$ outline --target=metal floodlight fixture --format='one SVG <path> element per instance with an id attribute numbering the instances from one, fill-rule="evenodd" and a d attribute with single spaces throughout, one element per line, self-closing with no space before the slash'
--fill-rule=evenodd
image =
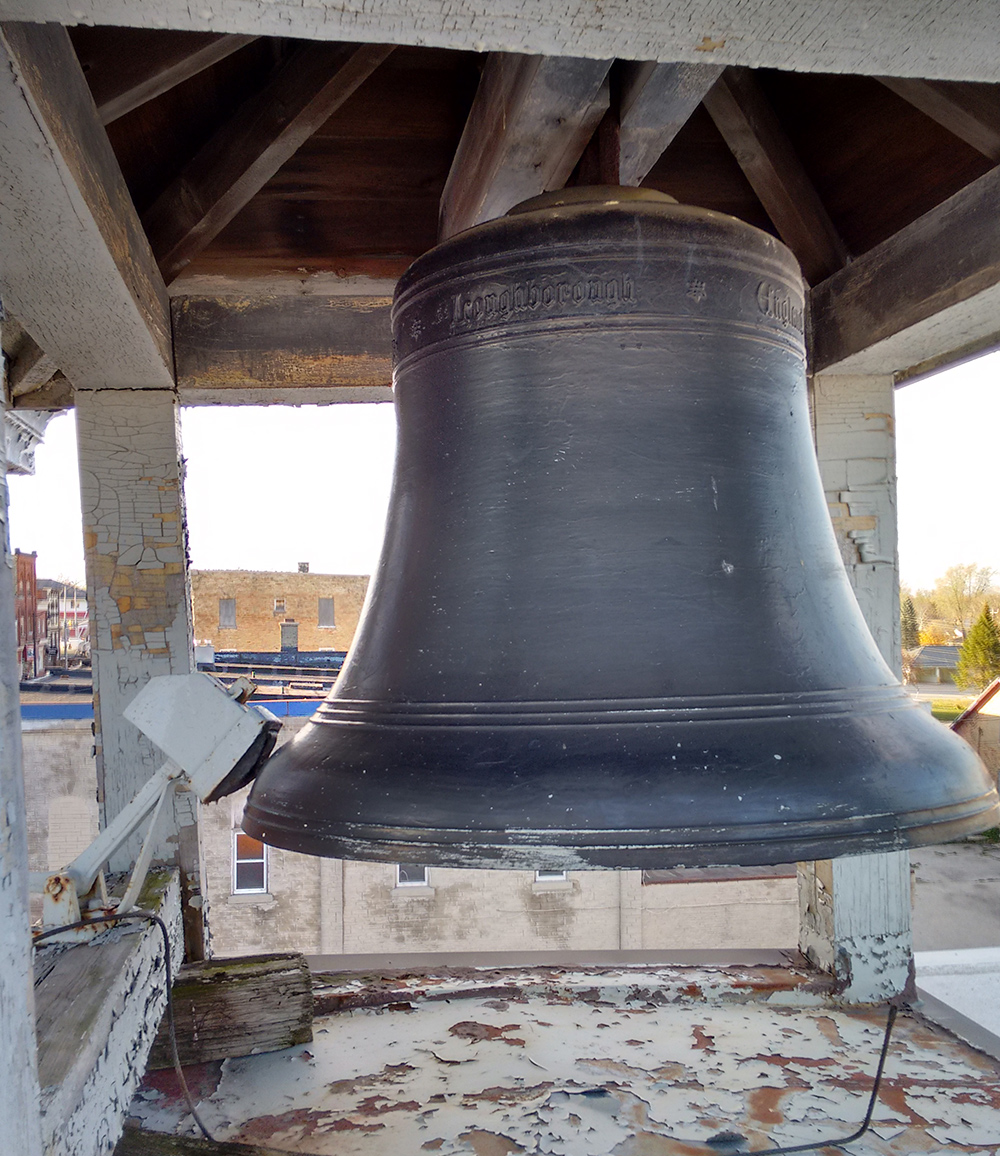
<path id="1" fill-rule="evenodd" d="M 126 892 L 114 910 L 119 916 L 132 908 L 138 898 L 156 846 L 159 820 L 175 790 L 192 790 L 203 803 L 216 802 L 251 782 L 273 749 L 282 723 L 268 711 L 244 702 L 254 688 L 250 682 L 241 678 L 228 688 L 209 674 L 201 672 L 152 678 L 122 713 L 165 754 L 166 761 L 85 851 L 59 872 L 32 875 L 32 886 L 43 893 L 43 923 L 46 929 L 78 922 L 81 918 L 81 902 L 87 910 L 110 908 L 102 874 L 105 863 L 149 819 L 146 835 Z M 108 927 L 97 914 L 94 927 L 65 933 L 65 941 L 80 940 Z"/>

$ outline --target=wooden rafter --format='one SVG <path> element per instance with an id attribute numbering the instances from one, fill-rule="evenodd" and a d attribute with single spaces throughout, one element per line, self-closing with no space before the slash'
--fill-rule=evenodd
<path id="1" fill-rule="evenodd" d="M 440 232 L 443 239 L 481 222 L 501 216 L 517 202 L 546 191 L 564 186 L 610 103 L 606 79 L 611 62 L 561 57 L 549 57 L 494 53 L 487 62 L 441 198 Z"/>
<path id="2" fill-rule="evenodd" d="M 770 105 L 750 71 L 745 69 L 727 69 L 704 99 L 705 106 L 783 240 L 796 255 L 809 282 L 816 283 L 847 263 L 846 250 L 816 191 Z"/>
<path id="3" fill-rule="evenodd" d="M 1000 229 L 1000 167 L 993 169 L 817 286 L 811 292 L 812 328 L 812 366 L 817 371 L 907 374 L 926 370 L 1000 341 Z"/>
<path id="4" fill-rule="evenodd" d="M 620 103 L 620 184 L 638 186 L 683 127 L 723 71 L 723 66 L 707 64 L 662 64 L 654 62 L 629 62 L 623 68 Z"/>
<path id="5" fill-rule="evenodd" d="M 96 30 L 86 28 L 73 30 L 72 40 L 85 72 L 102 123 L 108 124 L 194 76 L 258 38 L 254 36 L 196 32 L 138 33 L 130 29 Z"/>
<path id="6" fill-rule="evenodd" d="M 167 294 L 66 30 L 56 24 L 11 24 L 0 25 L 0 253 L 0 291 L 5 305 L 76 387 L 172 387 L 173 381 Z"/>
<path id="7" fill-rule="evenodd" d="M 297 50 L 281 67 L 262 91 L 247 101 L 158 198 L 142 220 L 167 283 L 204 248 L 313 133 L 343 104 L 391 52 L 393 46 L 379 45 L 348 46 L 314 43 Z"/>
<path id="8" fill-rule="evenodd" d="M 1000 162 L 1000 102 L 995 88 L 972 84 L 903 78 L 881 77 L 881 83 L 953 134 L 992 160 Z"/>
<path id="9" fill-rule="evenodd" d="M 25 334 L 19 345 L 16 356 L 10 362 L 7 377 L 7 384 L 11 399 L 22 397 L 40 389 L 48 383 L 58 370 L 58 366 L 54 360 L 46 354 L 30 336 Z"/>

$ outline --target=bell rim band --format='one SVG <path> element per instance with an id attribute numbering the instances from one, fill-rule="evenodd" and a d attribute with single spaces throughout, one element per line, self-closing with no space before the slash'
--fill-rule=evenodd
<path id="1" fill-rule="evenodd" d="M 640 700 L 565 700 L 529 702 L 394 702 L 346 698 L 329 699 L 320 704 L 310 721 L 315 724 L 382 727 L 386 726 L 468 728 L 480 727 L 633 725 L 646 726 L 658 723 L 738 722 L 750 719 L 822 718 L 853 714 L 862 702 L 871 714 L 900 710 L 920 710 L 902 687 L 878 686 L 853 689 L 848 695 L 842 689 L 781 694 L 698 696 Z"/>

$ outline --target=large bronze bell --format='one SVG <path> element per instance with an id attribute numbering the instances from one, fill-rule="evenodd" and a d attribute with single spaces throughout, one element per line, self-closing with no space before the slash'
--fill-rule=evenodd
<path id="1" fill-rule="evenodd" d="M 444 243 L 415 262 L 398 286 L 393 313 L 399 446 L 384 548 L 353 649 L 333 692 L 301 734 L 266 764 L 249 799 L 243 827 L 268 843 L 316 855 L 457 866 L 562 869 L 765 863 L 895 849 L 954 838 L 998 822 L 997 794 L 974 751 L 911 701 L 881 659 L 853 597 L 831 528 L 811 440 L 804 367 L 803 286 L 794 258 L 775 238 L 725 215 L 677 205 L 661 194 L 621 189 L 576 190 L 539 200 Z"/>

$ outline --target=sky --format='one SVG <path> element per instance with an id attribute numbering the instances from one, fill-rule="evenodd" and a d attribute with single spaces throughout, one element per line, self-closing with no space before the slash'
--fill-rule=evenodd
<path id="1" fill-rule="evenodd" d="M 192 564 L 199 569 L 294 570 L 299 562 L 308 562 L 313 573 L 371 574 L 377 562 L 391 478 L 396 423 L 390 402 L 377 404 L 288 407 L 196 407 L 182 411 L 183 452 L 187 462 L 186 491 Z M 1000 353 L 995 353 L 896 390 L 899 549 L 902 581 L 914 589 L 928 587 L 951 565 L 970 562 L 995 568 L 1000 579 L 1000 530 L 996 494 L 1000 463 Z M 69 412 L 52 420 L 36 453 L 35 477 L 9 477 L 11 545 L 38 554 L 38 576 L 84 581 L 74 417 Z"/>

